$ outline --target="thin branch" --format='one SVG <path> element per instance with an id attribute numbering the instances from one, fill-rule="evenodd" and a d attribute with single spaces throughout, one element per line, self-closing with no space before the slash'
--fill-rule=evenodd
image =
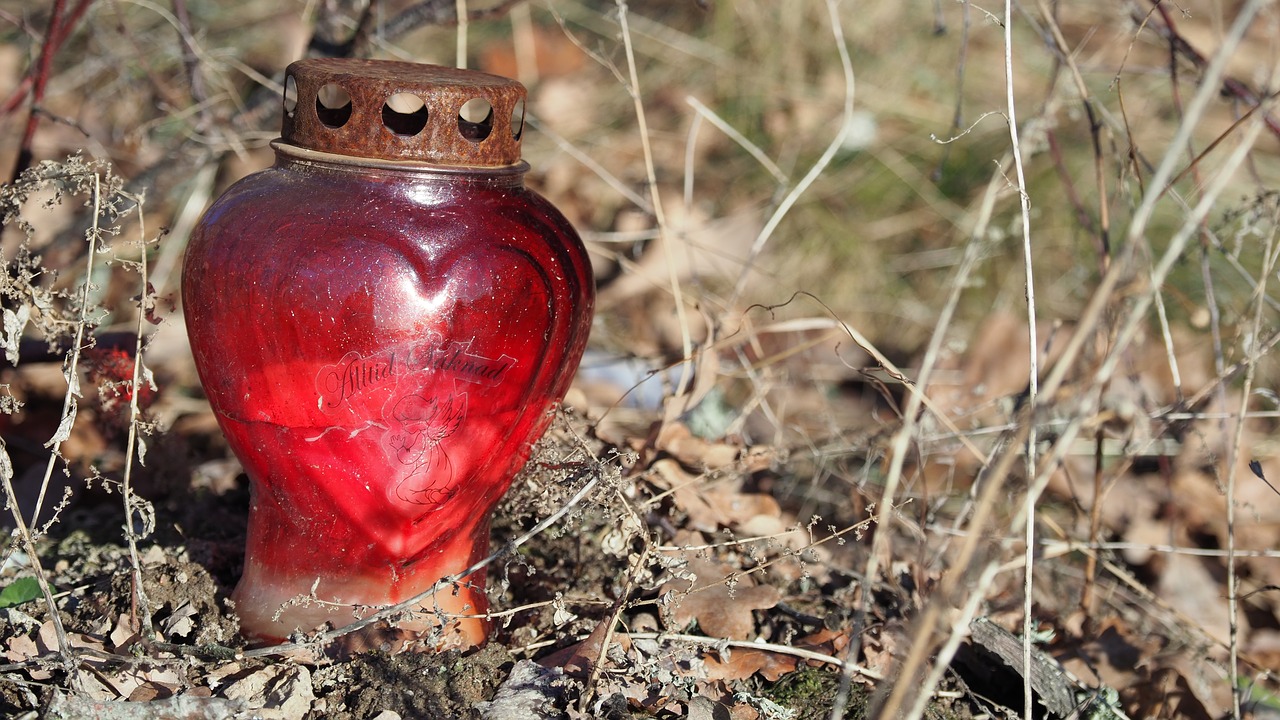
<path id="1" fill-rule="evenodd" d="M 737 648 L 788 655 L 803 659 L 832 665 L 873 680 L 885 680 L 884 676 L 877 672 L 833 656 L 790 646 L 773 643 L 724 639 L 676 633 L 632 632 L 624 635 L 633 640 L 652 640 L 660 642 L 679 642 L 705 646 L 709 648 Z"/>
<path id="2" fill-rule="evenodd" d="M 33 157 L 32 146 L 39 119 L 36 109 L 41 105 L 52 65 L 52 59 L 57 50 L 57 46 L 52 40 L 58 35 L 63 19 L 65 0 L 54 0 L 49 19 L 48 28 L 45 35 L 46 40 L 42 46 L 33 75 L 31 95 L 31 106 L 21 139 L 15 165 L 10 177 L 11 182 L 15 181 L 31 164 Z"/>
<path id="3" fill-rule="evenodd" d="M 1023 245 L 1025 296 L 1028 323 L 1029 365 L 1026 403 L 1033 406 L 1038 402 L 1039 349 L 1030 220 L 1030 203 L 1027 189 L 1018 129 L 1013 74 L 1012 0 L 1005 0 L 1003 29 L 1004 33 L 1004 59 L 1006 102 L 1011 151 L 1013 157 L 1018 191 Z M 1027 565 L 1024 577 L 1023 686 L 1025 720 L 1032 720 L 1033 698 L 1031 681 L 1032 653 L 1031 645 L 1033 608 L 1032 599 L 1034 572 L 1035 522 L 1026 523 L 1025 554 Z M 1033 422 L 1028 431 L 1025 449 L 1025 465 L 1027 476 L 1033 476 L 1036 466 L 1037 428 Z M 1033 490 L 1024 497 L 1024 511 L 1028 517 L 1034 517 L 1039 494 Z"/>
<path id="4" fill-rule="evenodd" d="M 704 118 L 750 154 L 779 184 L 786 184 L 788 179 L 785 173 L 756 145 L 749 139 L 694 96 L 690 95 L 685 98 L 686 103 L 691 106 L 700 117 Z"/>
<path id="5" fill-rule="evenodd" d="M 656 169 L 648 126 L 639 81 L 638 73 L 628 20 L 629 12 L 626 0 L 616 0 L 618 18 L 628 70 L 628 90 L 632 96 L 643 155 L 652 211 L 665 257 L 677 320 L 681 335 L 682 358 L 693 358 L 693 347 L 689 320 L 675 258 L 674 237 L 668 226 L 658 187 Z M 678 400 L 685 396 L 692 380 L 692 362 L 681 363 L 680 377 L 672 396 L 670 409 L 683 406 Z"/>
<path id="6" fill-rule="evenodd" d="M 1233 717 L 1237 719 L 1241 716 L 1241 688 L 1238 663 L 1239 652 L 1238 585 L 1235 548 L 1236 542 L 1236 482 L 1242 443 L 1257 363 L 1262 356 L 1257 345 L 1257 340 L 1261 334 L 1267 282 L 1277 262 L 1275 251 L 1276 228 L 1280 218 L 1280 212 L 1275 212 L 1271 219 L 1271 231 L 1267 235 L 1264 254 L 1265 263 L 1260 273 L 1256 290 L 1251 335 L 1254 341 L 1248 350 L 1246 371 L 1241 394 L 1239 415 L 1236 422 L 1233 440 L 1228 447 L 1226 466 L 1227 476 L 1226 509 L 1227 517 L 1227 565 L 1229 644 L 1229 658 L 1228 667 L 1233 699 Z"/>
<path id="7" fill-rule="evenodd" d="M 1150 23 L 1157 33 L 1168 40 L 1173 52 L 1191 62 L 1197 69 L 1206 74 L 1210 63 L 1178 31 L 1175 23 L 1162 0 L 1151 0 L 1154 12 L 1159 15 L 1163 22 L 1154 22 Z M 1229 76 L 1218 76 L 1212 82 L 1220 89 L 1220 94 L 1235 98 L 1254 108 L 1263 104 L 1266 99 L 1251 89 L 1245 82 Z M 1272 134 L 1280 139 L 1280 121 L 1267 111 L 1264 115 L 1265 124 Z"/>
<path id="8" fill-rule="evenodd" d="M 140 421 L 140 411 L 138 405 L 142 375 L 143 342 L 148 316 L 147 303 L 152 300 L 149 296 L 147 245 L 142 195 L 134 198 L 139 220 L 139 244 L 140 302 L 137 321 L 129 409 L 129 426 L 121 492 L 125 514 L 125 533 L 133 577 L 134 591 L 141 614 L 141 628 L 143 637 L 149 640 L 154 638 L 153 620 L 149 600 L 146 594 L 141 563 L 137 547 L 139 536 L 134 527 L 135 505 L 132 477 L 135 457 L 141 465 L 142 459 L 142 441 L 138 434 Z"/>

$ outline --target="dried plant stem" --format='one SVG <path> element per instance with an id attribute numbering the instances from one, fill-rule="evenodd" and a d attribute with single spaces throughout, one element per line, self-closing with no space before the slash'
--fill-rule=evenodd
<path id="1" fill-rule="evenodd" d="M 59 655 L 65 668 L 70 670 L 74 664 L 67 636 L 59 614 L 57 604 L 47 581 L 46 574 L 40 561 L 34 538 L 22 514 L 12 483 L 14 472 L 11 459 L 7 450 L 7 444 L 0 438 L 0 475 L 5 495 L 5 502 L 15 523 L 15 527 L 23 548 L 27 555 L 36 579 L 39 584 L 57 638 Z"/>
<path id="2" fill-rule="evenodd" d="M 1029 365 L 1026 403 L 1034 407 L 1038 400 L 1039 349 L 1030 220 L 1030 206 L 1019 139 L 1013 76 L 1012 0 L 1005 0 L 1003 25 L 1004 37 L 1004 62 L 1007 122 L 1018 190 L 1023 247 L 1025 290 L 1028 323 Z M 1031 642 L 1032 628 L 1035 532 L 1034 516 L 1039 493 L 1032 489 L 1024 497 L 1024 511 L 1031 520 L 1026 524 L 1024 589 L 1023 682 L 1025 720 L 1032 720 L 1033 691 L 1031 681 L 1032 653 Z M 1033 421 L 1028 429 L 1025 447 L 1025 467 L 1027 477 L 1033 477 L 1036 469 L 1036 449 L 1038 438 L 1036 425 Z"/>
<path id="3" fill-rule="evenodd" d="M 1275 251 L 1276 225 L 1280 220 L 1280 213 L 1274 213 L 1271 219 L 1271 232 L 1267 235 L 1264 254 L 1265 264 L 1259 275 L 1252 323 L 1250 345 L 1247 349 L 1245 376 L 1241 393 L 1239 415 L 1236 419 L 1233 439 L 1228 448 L 1226 464 L 1227 484 L 1226 500 L 1227 526 L 1227 566 L 1229 645 L 1229 657 L 1228 668 L 1233 699 L 1233 718 L 1241 718 L 1241 686 L 1239 680 L 1239 668 L 1238 581 L 1236 573 L 1236 529 L 1235 498 L 1240 453 L 1257 362 L 1262 356 L 1259 345 L 1262 329 L 1262 320 L 1268 280 L 1277 262 Z"/>
<path id="4" fill-rule="evenodd" d="M 613 641 L 618 621 L 626 608 L 637 579 L 644 568 L 653 546 L 646 539 L 642 552 L 636 555 L 628 571 L 623 591 L 619 595 L 607 617 L 600 622 L 607 622 L 598 655 L 594 661 L 580 700 L 579 707 L 581 712 L 586 713 L 594 694 L 601 674 L 605 667 L 609 648 Z"/>
<path id="5" fill-rule="evenodd" d="M 669 273 L 669 280 L 681 336 L 682 357 L 689 361 L 693 358 L 692 336 L 680 279 L 675 260 L 674 237 L 668 226 L 658 188 L 656 169 L 641 91 L 629 23 L 629 12 L 626 0 L 615 0 L 628 71 L 628 90 L 632 97 L 645 165 L 646 177 L 650 193 L 651 206 Z M 683 362 L 679 379 L 668 412 L 668 416 L 688 410 L 679 399 L 685 395 L 692 380 L 692 362 Z"/>
<path id="6" fill-rule="evenodd" d="M 924 682 L 924 690 L 918 693 L 907 716 L 908 720 L 917 720 L 924 715 L 927 701 L 950 667 L 950 663 L 964 638 L 967 637 L 969 625 L 976 617 L 980 606 L 985 597 L 985 592 L 973 592 L 962 609 L 954 615 L 948 639 L 939 652 L 938 656 Z M 978 586 L 982 588 L 989 587 L 998 573 L 998 566 L 994 563 L 989 563 L 978 580 Z M 896 687 L 904 684 L 900 680 Z M 880 717 L 892 717 L 887 714 Z"/>
<path id="7" fill-rule="evenodd" d="M 691 121 L 687 136 L 685 150 L 684 175 L 683 195 L 682 196 L 684 213 L 688 216 L 692 214 L 697 154 L 697 142 L 703 119 L 703 115 L 695 114 Z"/>
<path id="8" fill-rule="evenodd" d="M 1116 338 L 1112 348 L 1093 378 L 1093 387 L 1099 387 L 1112 377 L 1125 349 L 1131 341 L 1151 304 L 1154 292 L 1163 282 L 1225 187 L 1238 167 L 1242 164 L 1263 128 L 1262 122 L 1255 120 L 1246 130 L 1240 144 L 1227 160 L 1224 166 L 1206 189 L 1200 201 L 1172 239 L 1166 252 L 1152 273 L 1153 288 L 1137 298 L 1124 326 Z M 1072 421 L 1064 428 L 1049 454 L 1042 462 L 1039 475 L 1035 479 L 1033 487 L 1046 486 L 1054 469 L 1062 462 L 1067 448 L 1078 434 L 1085 419 L 1093 415 L 1098 401 L 1094 393 L 1084 395 Z M 1014 521 L 1015 529 L 1029 519 L 1021 514 Z M 1152 183 L 1148 186 L 1154 194 L 1160 185 Z"/>
<path id="9" fill-rule="evenodd" d="M 923 691 L 914 681 L 916 671 L 925 660 L 933 632 L 943 613 L 942 602 L 953 602 L 968 576 L 996 500 L 1025 443 L 1045 397 L 1054 398 L 1100 319 L 1122 277 L 1128 274 L 1157 200 L 1176 163 L 1177 151 L 1172 151 L 1164 157 L 1130 227 L 1122 258 L 1108 269 L 1085 310 L 1080 325 L 1040 389 L 1040 400 L 1018 414 L 1016 429 L 999 459 L 982 480 L 984 485 L 964 541 L 949 573 L 945 575 L 933 601 L 921 613 L 911 652 L 902 665 L 901 677 L 881 714 L 886 717 L 894 716 L 907 695 Z M 1151 299 L 1183 252 L 1192 236 L 1255 142 L 1262 125 L 1254 122 L 1180 229 L 1151 276 L 1151 289 L 1136 300 L 1123 328 L 1090 384 L 1096 390 L 1109 380 L 1150 307 Z M 1238 17 L 1210 65 L 1170 147 L 1182 147 L 1215 93 L 1216 83 L 1249 22 L 1267 0 L 1251 0 Z M 1042 458 L 1029 492 L 1041 493 L 1052 473 L 1062 461 L 1086 419 L 1092 416 L 1098 400 L 1096 393 L 1082 392 L 1080 406 L 1046 457 Z M 1021 532 L 1031 519 L 1021 511 L 1011 526 L 1012 533 Z M 994 560 L 990 560 L 979 577 L 986 577 Z M 946 664 L 950 657 L 939 656 L 935 664 Z M 970 596 L 981 590 L 981 586 L 966 594 Z"/>
<path id="10" fill-rule="evenodd" d="M 21 140 L 15 166 L 9 180 L 16 180 L 22 172 L 30 166 L 33 157 L 32 145 L 39 120 L 38 109 L 42 103 L 45 89 L 51 69 L 53 56 L 56 52 L 58 46 L 54 41 L 64 20 L 63 15 L 66 0 L 54 0 L 50 14 L 47 29 L 33 76 L 31 91 L 31 106 Z"/>
<path id="11" fill-rule="evenodd" d="M 1112 265 L 1093 294 L 1082 315 L 1078 330 L 1070 338 L 1059 360 L 1050 371 L 1041 387 L 1042 394 L 1052 397 L 1062 385 L 1109 303 L 1122 278 L 1128 271 L 1146 230 L 1155 206 L 1178 161 L 1179 153 L 1171 150 L 1162 159 L 1143 196 L 1130 224 L 1121 262 Z M 1241 10 L 1221 46 L 1207 67 L 1198 89 L 1169 145 L 1170 149 L 1184 147 L 1211 100 L 1217 96 L 1218 84 L 1225 70 L 1227 62 L 1253 18 L 1269 0 L 1250 0 Z M 1120 348 L 1115 348 L 1112 353 L 1118 356 Z M 1185 242 L 1178 252 L 1185 248 Z"/>
<path id="12" fill-rule="evenodd" d="M 1123 355 L 1124 350 L 1136 334 L 1153 300 L 1154 295 L 1180 258 L 1192 236 L 1199 232 L 1199 225 L 1209 213 L 1218 197 L 1226 188 L 1235 170 L 1242 164 L 1263 126 L 1256 121 L 1249 125 L 1241 139 L 1240 144 L 1226 161 L 1219 173 L 1206 188 L 1200 201 L 1193 209 L 1179 230 L 1171 239 L 1164 255 L 1151 273 L 1151 288 L 1137 298 L 1113 346 L 1093 379 L 1093 384 L 1098 387 L 1112 376 Z M 1087 397 L 1084 402 L 1087 411 L 1091 412 L 1096 400 Z M 1055 446 L 1065 447 L 1062 437 Z M 1159 186 L 1153 183 L 1150 187 L 1154 188 Z"/>
<path id="13" fill-rule="evenodd" d="M 757 145 L 696 98 L 690 95 L 685 98 L 686 103 L 695 110 L 699 117 L 704 118 L 740 146 L 749 154 L 776 180 L 781 184 L 787 183 L 788 179 L 785 173 Z"/>
<path id="14" fill-rule="evenodd" d="M 1198 69 L 1203 69 L 1205 65 L 1204 57 L 1180 34 L 1166 4 L 1159 0 L 1151 0 L 1152 7 L 1147 16 L 1158 15 L 1162 21 L 1150 23 L 1156 32 L 1168 40 L 1173 63 L 1178 57 L 1182 57 Z M 1221 80 L 1220 93 L 1255 107 L 1264 104 L 1265 98 L 1260 99 L 1257 94 L 1241 81 L 1233 77 L 1226 77 Z M 1269 110 L 1264 113 L 1264 121 L 1274 136 L 1280 137 L 1280 121 L 1270 115 Z"/>
<path id="15" fill-rule="evenodd" d="M 467 8 L 467 0 L 455 0 L 457 27 L 456 38 L 456 68 L 467 69 L 468 32 L 469 20 Z"/>
<path id="16" fill-rule="evenodd" d="M 736 648 L 788 655 L 807 660 L 829 664 L 873 680 L 885 680 L 884 675 L 834 656 L 785 645 L 763 642 L 733 640 L 675 633 L 633 632 L 625 635 L 632 640 L 652 640 L 660 642 L 679 642 L 705 646 L 709 648 Z"/>
<path id="17" fill-rule="evenodd" d="M 917 627 L 909 653 L 900 668 L 900 678 L 881 713 L 881 717 L 893 717 L 909 695 L 920 692 L 932 692 L 933 686 L 926 684 L 922 690 L 914 678 L 934 646 L 933 635 L 950 603 L 963 594 L 967 594 L 966 607 L 975 595 L 984 597 L 993 574 L 991 568 L 999 564 L 994 559 L 987 562 L 974 583 L 968 582 L 983 533 L 995 511 L 996 502 L 1025 442 L 1031 422 L 1030 405 L 1018 414 L 1018 421 L 1002 455 L 981 480 L 982 488 L 961 547 L 949 572 L 945 574 L 933 600 L 926 605 L 917 622 Z M 954 634 L 965 632 L 964 628 L 953 624 L 948 647 L 959 647 Z M 934 662 L 935 666 L 949 664 L 951 657 L 940 653 Z M 1012 532 L 1019 532 L 1020 526 L 1015 525 Z"/>
<path id="18" fill-rule="evenodd" d="M 1100 271 L 1105 274 L 1111 264 L 1110 225 L 1106 178 L 1101 140 L 1102 125 L 1095 103 L 1053 12 L 1045 0 L 1036 0 L 1039 12 L 1054 41 L 1059 59 L 1067 69 L 1089 119 L 1090 133 L 1094 155 L 1094 167 L 1098 198 L 1098 214 L 1097 231 Z M 1104 495 L 1102 443 L 1103 431 L 1099 429 L 1095 439 L 1094 492 L 1090 512 L 1090 541 L 1096 542 L 1101 528 L 1101 499 Z M 1091 622 L 1096 575 L 1096 557 L 1088 554 L 1085 560 L 1085 573 L 1080 601 L 1086 624 Z M 1176 392 L 1181 398 L 1181 383 L 1162 296 L 1157 294 L 1157 308 Z M 1030 638 L 1030 591 L 1031 571 L 1028 569 L 1024 614 L 1024 638 Z M 1034 523 L 1028 523 L 1025 563 L 1028 568 L 1032 568 Z M 1024 674 L 1024 694 L 1028 697 L 1029 674 Z M 1024 667 L 1030 656 L 1029 641 L 1024 650 Z M 1070 179 L 1063 167 L 1064 178 Z M 1081 222 L 1089 221 L 1086 215 Z"/>
<path id="19" fill-rule="evenodd" d="M 58 24 L 52 33 L 46 33 L 44 40 L 45 45 L 40 48 L 42 54 L 47 50 L 55 55 L 94 0 L 80 0 Z M 0 116 L 14 112 L 21 105 L 23 100 L 36 84 L 40 68 L 38 64 L 34 72 L 28 72 L 0 105 Z M 18 173 L 14 173 L 15 179 Z"/>
<path id="20" fill-rule="evenodd" d="M 65 361 L 63 371 L 68 385 L 58 427 L 53 438 L 45 444 L 51 450 L 35 505 L 31 514 L 30 527 L 39 527 L 39 518 L 55 467 L 61 458 L 60 450 L 62 442 L 69 437 L 77 414 L 78 404 L 77 398 L 81 396 L 78 377 L 80 355 L 85 344 L 85 331 L 89 323 L 88 315 L 93 273 L 100 235 L 100 217 L 102 208 L 101 187 L 101 175 L 95 171 L 93 178 L 92 202 L 93 212 L 91 229 L 88 235 L 84 274 L 81 289 L 79 315 L 76 322 L 73 343 Z"/>
<path id="21" fill-rule="evenodd" d="M 929 407 L 944 425 L 955 427 L 951 420 L 933 406 L 924 391 L 927 386 L 927 374 L 935 364 L 941 350 L 952 317 L 984 244 L 982 240 L 989 229 L 999 191 L 1008 185 L 1002 172 L 997 170 L 991 177 L 977 210 L 965 256 L 950 285 L 951 293 L 936 325 L 922 364 L 920 387 L 914 389 L 904 414 L 904 426 L 894 435 L 890 468 L 886 480 L 886 491 L 900 480 L 908 443 L 917 421 L 919 402 Z M 912 677 L 928 656 L 935 625 L 929 616 L 931 604 L 917 626 L 910 652 L 899 668 L 900 678 Z M 970 537 L 986 525 L 1004 478 L 997 473 L 995 482 L 981 477 L 975 479 L 974 489 L 983 488 L 968 528 Z M 891 696 L 884 710 L 896 711 L 915 686 L 910 682 L 898 682 L 894 688 L 903 687 L 902 694 L 896 700 Z M 987 454 L 970 445 L 970 453 L 985 466 L 990 462 Z M 874 545 L 868 561 L 868 572 L 879 564 L 877 559 L 882 553 Z M 947 583 L 956 579 L 951 573 L 944 577 L 944 590 L 940 596 L 947 597 L 958 588 L 958 583 L 946 591 Z M 976 547 L 967 542 L 961 553 L 962 558 L 971 557 Z M 997 164 L 1003 168 L 1011 158 L 1007 155 Z M 879 542 L 881 533 L 877 532 L 872 542 Z M 948 644 L 958 646 L 958 641 L 953 638 Z M 966 626 L 957 626 L 963 632 Z"/>
<path id="22" fill-rule="evenodd" d="M 1058 51 L 1058 58 L 1067 68 L 1089 120 L 1094 159 L 1095 180 L 1098 196 L 1098 228 L 1101 270 L 1105 272 L 1110 265 L 1109 213 L 1105 167 L 1101 139 L 1102 124 L 1095 103 L 1072 52 L 1052 11 L 1045 0 L 1037 0 L 1037 6 Z"/>
<path id="23" fill-rule="evenodd" d="M 624 182 L 562 136 L 540 121 L 532 113 L 526 112 L 525 122 L 552 141 L 557 147 L 591 171 L 611 188 L 637 207 L 647 212 L 651 211 L 650 201 L 634 191 Z"/>
<path id="24" fill-rule="evenodd" d="M 955 276 L 949 284 L 951 291 L 932 333 L 916 383 L 912 390 L 903 413 L 903 424 L 893 436 L 890 463 L 877 515 L 877 530 L 872 539 L 872 546 L 864 572 L 867 583 L 873 582 L 879 571 L 879 558 L 888 554 L 886 547 L 890 540 L 889 524 L 893 517 L 888 512 L 900 481 L 909 443 L 915 434 L 920 416 L 920 411 L 927 401 L 926 391 L 960 298 L 981 255 L 984 235 L 994 207 L 997 190 L 1000 184 L 998 173 L 990 182 L 981 205 L 978 218 Z M 864 592 L 859 608 L 855 630 L 865 624 L 865 618 L 870 609 L 872 592 Z M 840 690 L 837 695 L 837 706 L 844 712 L 840 702 L 846 702 L 852 678 L 849 672 L 842 674 Z M 862 633 L 854 631 L 848 654 L 855 657 Z M 985 463 L 986 457 L 973 447 L 974 456 Z M 947 423 L 951 420 L 935 409 L 935 414 Z M 832 717 L 844 717 L 833 712 Z"/>
<path id="25" fill-rule="evenodd" d="M 138 212 L 140 257 L 138 266 L 140 277 L 140 304 L 138 309 L 133 368 L 130 388 L 129 427 L 121 491 L 125 515 L 125 536 L 129 553 L 135 594 L 143 637 L 151 639 L 155 636 L 150 604 L 145 589 L 141 564 L 137 546 L 138 534 L 135 529 L 134 520 L 135 510 L 132 474 L 135 457 L 142 463 L 141 454 L 135 452 L 141 441 L 138 434 L 140 419 L 138 403 L 139 390 L 142 379 L 142 360 L 143 340 L 147 322 L 148 280 L 147 244 L 143 206 L 143 196 L 134 198 Z"/>

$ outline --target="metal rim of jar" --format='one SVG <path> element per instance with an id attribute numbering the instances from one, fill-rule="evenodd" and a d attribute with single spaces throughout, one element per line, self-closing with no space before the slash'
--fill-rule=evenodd
<path id="1" fill-rule="evenodd" d="M 523 175 L 531 168 L 526 161 L 521 160 L 514 164 L 501 166 L 477 166 L 443 165 L 415 160 L 393 160 L 361 157 L 325 152 L 290 144 L 281 139 L 270 141 L 270 147 L 277 152 L 301 161 L 340 166 L 356 169 L 375 169 L 412 172 L 458 175 L 506 176 Z"/>

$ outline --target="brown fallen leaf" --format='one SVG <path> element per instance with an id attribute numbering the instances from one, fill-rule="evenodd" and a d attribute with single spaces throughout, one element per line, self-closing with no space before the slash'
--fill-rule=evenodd
<path id="1" fill-rule="evenodd" d="M 753 610 L 773 608 L 781 598 L 781 592 L 772 586 L 755 584 L 753 577 L 738 574 L 730 566 L 694 557 L 681 572 L 684 577 L 667 581 L 660 589 L 660 594 L 672 593 L 671 621 L 674 625 L 673 630 L 682 630 L 695 621 L 703 633 L 710 637 L 743 640 L 750 640 L 756 632 Z"/>
<path id="2" fill-rule="evenodd" d="M 706 653 L 703 658 L 707 679 L 717 679 L 731 681 L 746 679 L 758 673 L 771 682 L 797 669 L 798 658 L 780 653 L 744 648 L 733 648 L 724 654 Z"/>
<path id="3" fill-rule="evenodd" d="M 561 667 L 567 675 L 582 678 L 588 676 L 601 656 L 604 641 L 608 633 L 608 624 L 613 620 L 612 616 L 599 622 L 588 637 L 580 642 L 557 651 L 538 661 L 541 666 L 548 668 Z M 623 635 L 615 634 L 615 642 L 625 642 L 624 649 L 628 649 L 629 643 Z"/>
<path id="4" fill-rule="evenodd" d="M 1132 717 L 1174 717 L 1189 720 L 1208 720 L 1221 716 L 1210 712 L 1192 690 L 1186 678 L 1178 670 L 1171 668 L 1164 668 L 1156 671 L 1150 681 L 1136 684 L 1127 692 L 1121 694 Z"/>
<path id="5" fill-rule="evenodd" d="M 702 470 L 722 469 L 731 466 L 743 451 L 740 447 L 727 443 L 709 441 L 694 435 L 684 423 L 673 422 L 662 427 L 655 442 L 657 448 L 670 454 L 687 467 Z"/>
<path id="6" fill-rule="evenodd" d="M 676 462 L 670 459 L 662 459 L 653 464 L 656 483 L 670 488 L 675 505 L 688 515 L 688 528 L 707 533 L 715 533 L 724 528 L 736 529 L 744 523 L 758 516 L 779 517 L 782 509 L 772 496 L 761 493 L 745 493 L 740 490 L 741 482 L 737 478 L 713 482 L 687 472 Z"/>
<path id="7" fill-rule="evenodd" d="M 255 716 L 272 720 L 300 720 L 308 713 L 315 698 L 310 670 L 306 666 L 281 663 L 260 668 L 238 678 L 219 690 L 218 694 L 230 700 L 241 702 L 255 711 Z"/>
<path id="8" fill-rule="evenodd" d="M 565 32 L 533 25 L 526 39 L 533 49 L 534 77 L 546 78 L 572 74 L 583 68 L 588 58 L 586 54 L 570 40 Z M 522 77 L 518 74 L 521 68 L 512 42 L 504 36 L 500 42 L 489 42 L 480 49 L 479 70 L 511 78 Z"/>

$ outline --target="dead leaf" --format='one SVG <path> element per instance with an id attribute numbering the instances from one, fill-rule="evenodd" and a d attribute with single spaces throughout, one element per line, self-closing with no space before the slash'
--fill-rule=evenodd
<path id="1" fill-rule="evenodd" d="M 666 582 L 659 590 L 660 594 L 673 593 L 672 617 L 674 624 L 673 630 L 681 630 L 695 621 L 701 632 L 709 637 L 743 640 L 751 639 L 756 633 L 753 610 L 773 608 L 781 598 L 780 591 L 769 585 L 756 585 L 752 577 L 738 573 L 730 566 L 694 557 L 685 568 L 685 574 L 692 574 L 696 579 L 676 579 Z"/>
<path id="2" fill-rule="evenodd" d="M 128 614 L 122 614 L 118 616 L 114 627 L 108 636 L 113 652 L 118 653 L 127 653 L 129 647 L 139 639 L 139 635 L 134 626 Z"/>
<path id="3" fill-rule="evenodd" d="M 688 514 L 688 528 L 707 533 L 715 533 L 725 527 L 735 529 L 747 521 L 760 515 L 779 517 L 782 509 L 772 496 L 761 493 L 744 493 L 740 491 L 741 481 L 733 478 L 710 483 L 701 477 L 690 474 L 669 458 L 656 461 L 652 466 L 658 478 L 671 489 L 676 505 Z"/>
<path id="4" fill-rule="evenodd" d="M 194 606 L 188 601 L 183 601 L 170 615 L 161 622 L 161 628 L 166 637 L 173 638 L 186 638 L 194 627 L 193 620 L 198 614 Z"/>
<path id="5" fill-rule="evenodd" d="M 561 30 L 532 25 L 524 40 L 533 50 L 533 60 L 536 68 L 527 69 L 519 66 L 514 45 L 508 38 L 486 44 L 480 53 L 479 69 L 505 77 L 526 79 L 520 75 L 520 70 L 531 70 L 534 78 L 547 78 L 573 74 L 584 67 L 587 55 Z"/>
<path id="6" fill-rule="evenodd" d="M 589 636 L 583 641 L 562 649 L 540 660 L 538 664 L 548 668 L 562 668 L 567 675 L 578 677 L 587 677 L 600 658 L 609 623 L 613 620 L 611 617 L 598 623 Z"/>
<path id="7" fill-rule="evenodd" d="M 1135 684 L 1129 692 L 1121 693 L 1132 717 L 1152 717 L 1183 718 L 1187 720 L 1210 720 L 1224 715 L 1210 712 L 1192 690 L 1187 680 L 1178 670 L 1171 668 L 1164 668 L 1157 671 L 1149 681 Z"/>
<path id="8" fill-rule="evenodd" d="M 663 426 L 655 443 L 656 448 L 672 455 L 686 467 L 698 470 L 712 470 L 721 469 L 731 466 L 743 451 L 740 447 L 726 443 L 714 443 L 694 435 L 684 423 L 673 422 Z"/>
<path id="9" fill-rule="evenodd" d="M 746 679 L 758 673 L 770 682 L 774 682 L 784 675 L 796 670 L 798 660 L 796 657 L 774 652 L 743 648 L 732 648 L 723 655 L 708 652 L 703 658 L 706 669 L 706 678 L 733 681 Z"/>
<path id="10" fill-rule="evenodd" d="M 300 720 L 308 713 L 315 698 L 310 671 L 303 665 L 277 664 L 261 668 L 235 681 L 223 689 L 219 694 L 231 700 L 238 700 L 256 711 L 256 716 L 271 720 Z"/>

